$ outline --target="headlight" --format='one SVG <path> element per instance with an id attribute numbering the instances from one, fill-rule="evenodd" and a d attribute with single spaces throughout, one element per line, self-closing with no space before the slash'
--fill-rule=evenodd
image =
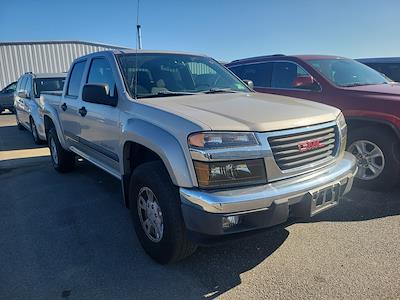
<path id="1" fill-rule="evenodd" d="M 263 159 L 255 159 L 249 160 L 223 162 L 204 162 L 194 161 L 194 165 L 198 181 L 199 187 L 207 189 L 218 188 L 223 188 L 243 186 L 263 184 L 267 183 L 265 167 Z"/>
<path id="2" fill-rule="evenodd" d="M 260 145 L 254 133 L 248 132 L 202 132 L 200 133 L 194 133 L 188 137 L 188 143 L 189 147 L 200 149 L 214 149 L 227 148 L 240 147 L 253 146 Z"/>

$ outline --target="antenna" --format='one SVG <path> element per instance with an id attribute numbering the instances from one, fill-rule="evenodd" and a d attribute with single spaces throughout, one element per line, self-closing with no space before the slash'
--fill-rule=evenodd
<path id="1" fill-rule="evenodd" d="M 136 22 L 137 36 L 137 47 L 138 49 L 142 49 L 142 45 L 141 32 L 141 25 L 139 23 L 139 16 L 140 0 L 137 0 L 137 18 Z"/>
<path id="2" fill-rule="evenodd" d="M 134 92 L 135 100 L 137 100 L 137 91 L 138 71 L 138 49 L 141 49 L 141 27 L 139 24 L 139 14 L 140 0 L 137 0 L 137 16 L 136 25 L 137 31 L 135 57 L 135 66 L 134 85 Z"/>

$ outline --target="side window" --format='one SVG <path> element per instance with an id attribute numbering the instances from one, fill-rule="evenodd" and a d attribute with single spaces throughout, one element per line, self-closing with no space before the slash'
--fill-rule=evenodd
<path id="1" fill-rule="evenodd" d="M 244 66 L 237 66 L 229 68 L 234 74 L 240 78 L 242 78 L 241 75 L 242 75 L 243 67 Z"/>
<path id="2" fill-rule="evenodd" d="M 26 78 L 26 76 L 24 76 L 20 78 L 18 82 L 18 86 L 17 91 L 18 92 L 25 90 Z"/>
<path id="3" fill-rule="evenodd" d="M 77 62 L 73 67 L 71 73 L 68 84 L 67 92 L 67 96 L 78 97 L 82 78 L 86 62 L 87 61 L 80 61 L 82 62 Z"/>
<path id="4" fill-rule="evenodd" d="M 298 65 L 294 63 L 290 62 L 275 62 L 273 68 L 271 83 L 272 88 L 292 89 L 311 90 L 318 90 L 319 86 L 308 72 Z"/>
<path id="5" fill-rule="evenodd" d="M 32 78 L 29 76 L 27 76 L 27 79 L 25 89 L 27 93 L 29 99 L 30 98 L 32 97 Z"/>
<path id="6" fill-rule="evenodd" d="M 96 58 L 92 60 L 88 76 L 87 83 L 96 84 L 105 84 L 108 86 L 109 90 L 109 96 L 112 97 L 116 96 L 115 90 L 116 90 L 115 80 L 114 79 L 111 67 L 107 60 L 103 58 Z"/>
<path id="7" fill-rule="evenodd" d="M 272 64 L 270 63 L 257 63 L 255 64 L 243 65 L 242 68 L 240 78 L 243 79 L 248 80 L 252 80 L 253 82 L 255 87 L 267 87 L 270 85 L 271 77 L 271 70 Z"/>
<path id="8" fill-rule="evenodd" d="M 14 83 L 10 85 L 5 89 L 6 94 L 7 93 L 11 93 L 15 91 L 16 89 L 16 83 Z"/>

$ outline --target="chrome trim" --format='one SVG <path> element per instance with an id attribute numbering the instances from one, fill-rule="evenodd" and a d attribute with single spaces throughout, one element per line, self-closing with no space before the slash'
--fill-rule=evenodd
<path id="1" fill-rule="evenodd" d="M 268 208 L 274 201 L 285 202 L 293 198 L 302 196 L 312 190 L 323 189 L 338 184 L 345 186 L 344 193 L 350 191 L 353 181 L 354 176 L 357 171 L 356 160 L 354 156 L 349 153 L 345 153 L 342 159 L 333 165 L 305 175 L 260 186 L 230 190 L 210 192 L 191 188 L 180 188 L 180 192 L 181 202 L 207 212 L 214 213 L 229 213 L 246 212 Z"/>
<path id="2" fill-rule="evenodd" d="M 278 165 L 274 157 L 268 138 L 278 136 L 302 133 L 306 137 L 310 134 L 309 132 L 335 126 L 338 128 L 336 120 L 330 122 L 291 129 L 267 132 L 255 132 L 259 145 L 243 147 L 204 150 L 193 148 L 189 148 L 189 151 L 193 160 L 207 162 L 218 161 L 241 160 L 263 158 L 266 166 L 267 176 L 268 182 L 272 182 L 307 173 L 323 167 L 327 165 L 332 164 L 337 160 L 343 156 L 344 149 L 342 149 L 343 137 L 340 130 L 338 129 L 339 134 L 339 138 L 337 138 L 337 150 L 334 158 L 330 157 L 305 166 L 295 168 L 288 170 L 281 170 Z"/>
<path id="3" fill-rule="evenodd" d="M 267 171 L 267 178 L 269 182 L 273 182 L 279 180 L 286 179 L 295 176 L 304 174 L 326 166 L 334 163 L 341 158 L 340 152 L 341 140 L 340 138 L 337 139 L 338 147 L 336 152 L 333 157 L 328 157 L 317 162 L 311 163 L 306 166 L 297 167 L 289 170 L 281 170 L 277 163 L 270 145 L 268 141 L 269 138 L 279 136 L 290 135 L 302 133 L 305 135 L 309 132 L 326 128 L 337 126 L 336 121 L 333 121 L 325 123 L 292 129 L 277 131 L 272 132 L 260 133 L 258 137 L 260 141 L 265 141 L 269 155 L 265 156 L 264 159 Z"/>
<path id="4" fill-rule="evenodd" d="M 190 148 L 189 151 L 193 160 L 209 162 L 212 161 L 225 161 L 230 160 L 249 159 L 264 158 L 268 153 L 262 145 L 256 145 L 258 146 L 227 148 L 217 149 L 201 150 L 203 149 Z"/>

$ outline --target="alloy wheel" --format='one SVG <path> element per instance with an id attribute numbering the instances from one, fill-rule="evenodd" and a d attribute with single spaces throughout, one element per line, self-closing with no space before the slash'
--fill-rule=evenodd
<path id="1" fill-rule="evenodd" d="M 55 139 L 51 137 L 50 140 L 50 148 L 51 156 L 53 160 L 54 163 L 57 164 L 58 164 L 58 157 L 56 144 L 54 140 Z"/>
<path id="2" fill-rule="evenodd" d="M 382 150 L 374 143 L 370 141 L 364 140 L 358 140 L 351 144 L 348 149 L 357 159 L 358 171 L 356 177 L 362 180 L 371 180 L 377 178 L 381 174 L 384 169 L 385 165 L 385 158 Z"/>
<path id="3" fill-rule="evenodd" d="M 144 186 L 139 192 L 137 200 L 137 209 L 139 216 L 140 222 L 145 233 L 148 238 L 152 241 L 156 243 L 160 242 L 163 236 L 164 230 L 163 215 L 160 206 L 156 197 L 150 188 Z"/>

